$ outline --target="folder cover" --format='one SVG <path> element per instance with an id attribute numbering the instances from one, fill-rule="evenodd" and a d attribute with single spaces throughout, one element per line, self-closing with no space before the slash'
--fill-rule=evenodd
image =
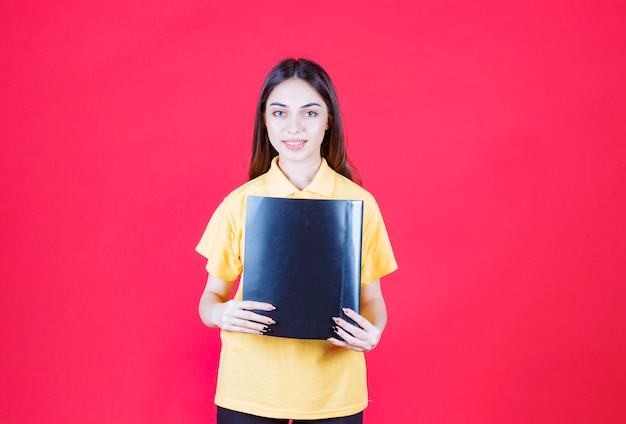
<path id="1" fill-rule="evenodd" d="M 243 299 L 267 302 L 277 307 L 274 311 L 254 311 L 270 317 L 276 321 L 268 335 L 301 339 L 324 339 L 337 336 L 331 328 L 335 325 L 331 317 L 340 316 L 350 322 L 342 311 L 345 306 L 360 312 L 360 284 L 363 202 L 358 200 L 338 200 L 294 199 L 248 196 L 246 202 L 245 254 L 243 269 Z"/>

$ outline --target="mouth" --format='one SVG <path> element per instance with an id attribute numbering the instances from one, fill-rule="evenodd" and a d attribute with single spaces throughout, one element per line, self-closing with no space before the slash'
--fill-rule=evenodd
<path id="1" fill-rule="evenodd" d="M 304 146 L 306 142 L 306 140 L 302 139 L 289 139 L 283 141 L 289 150 L 298 150 Z"/>

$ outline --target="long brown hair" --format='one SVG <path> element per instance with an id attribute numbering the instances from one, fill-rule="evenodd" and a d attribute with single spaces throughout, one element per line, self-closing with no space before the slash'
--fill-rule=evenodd
<path id="1" fill-rule="evenodd" d="M 329 166 L 338 173 L 360 184 L 360 177 L 355 169 L 348 160 L 345 145 L 345 140 L 338 99 L 331 79 L 324 69 L 312 60 L 288 58 L 277 64 L 267 76 L 263 84 L 257 105 L 251 159 L 249 169 L 249 178 L 253 179 L 267 172 L 270 168 L 272 159 L 279 154 L 273 147 L 269 140 L 264 120 L 264 116 L 267 100 L 272 90 L 279 84 L 288 79 L 299 78 L 309 83 L 319 94 L 324 100 L 328 108 L 329 122 L 329 127 L 326 131 L 321 146 L 321 156 L 326 159 Z"/>

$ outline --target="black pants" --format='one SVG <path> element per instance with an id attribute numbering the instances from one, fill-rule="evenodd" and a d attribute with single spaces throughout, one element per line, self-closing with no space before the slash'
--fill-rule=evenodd
<path id="1" fill-rule="evenodd" d="M 291 421 L 287 419 L 277 419 L 260 417 L 219 407 L 218 405 L 217 410 L 217 424 L 286 424 L 290 422 L 295 424 L 300 423 L 314 423 L 337 424 L 362 424 L 363 411 L 351 416 L 324 419 L 310 420 L 295 420 Z"/>

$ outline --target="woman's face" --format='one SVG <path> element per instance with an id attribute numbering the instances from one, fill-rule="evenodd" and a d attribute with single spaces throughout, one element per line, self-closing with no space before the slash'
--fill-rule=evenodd
<path id="1" fill-rule="evenodd" d="M 303 79 L 291 78 L 275 86 L 267 100 L 264 118 L 270 142 L 279 154 L 281 161 L 302 162 L 319 160 L 321 156 L 320 149 L 325 133 L 328 127 L 328 108 L 323 99 L 313 87 Z"/>

